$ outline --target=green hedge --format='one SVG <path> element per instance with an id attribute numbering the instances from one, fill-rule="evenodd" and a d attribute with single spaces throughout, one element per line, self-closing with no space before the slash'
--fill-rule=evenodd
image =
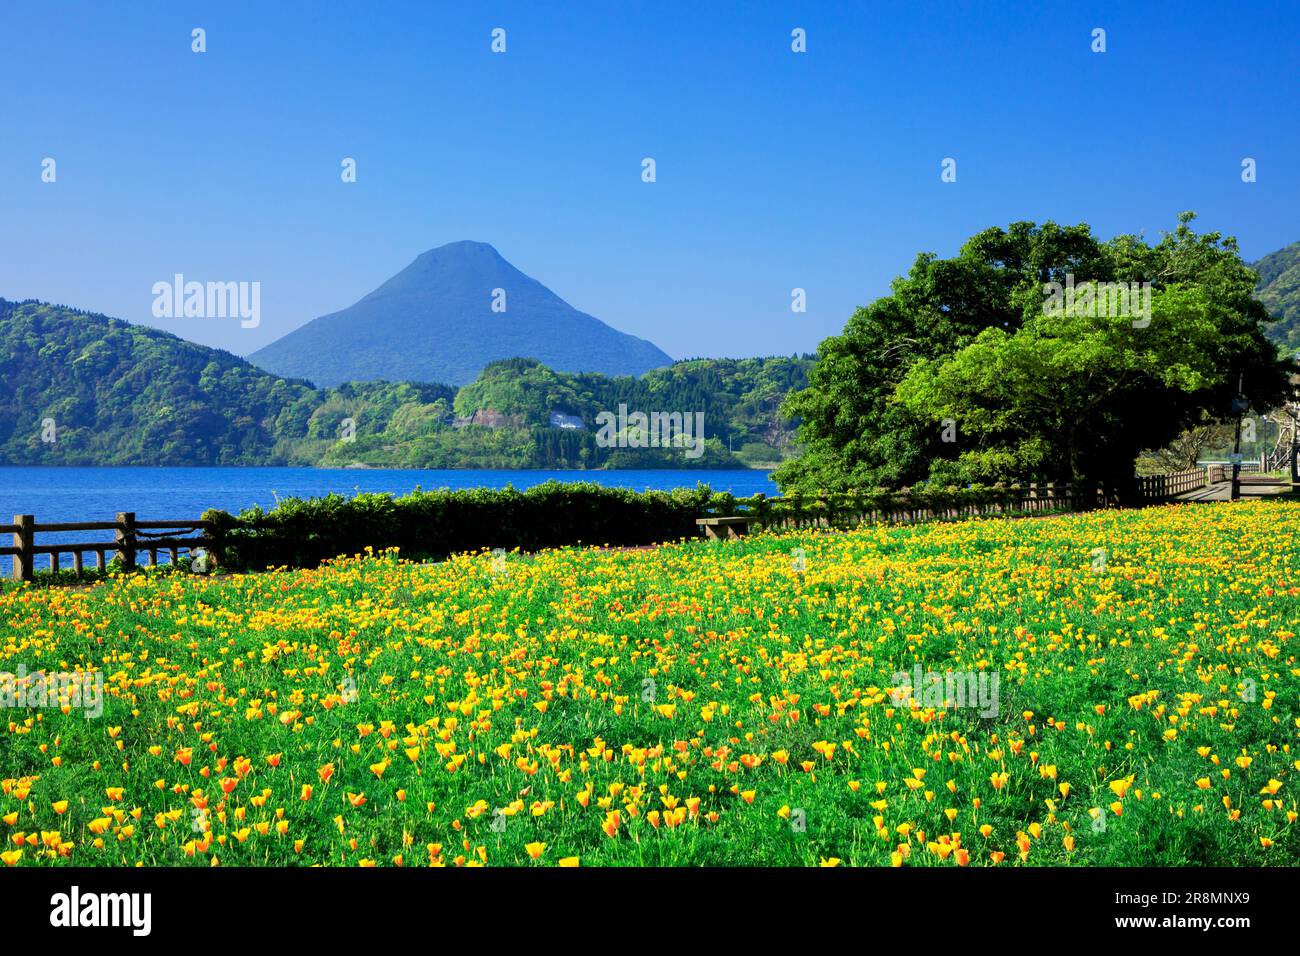
<path id="1" fill-rule="evenodd" d="M 548 482 L 522 492 L 512 488 L 417 492 L 398 498 L 385 494 L 364 493 L 350 499 L 337 494 L 311 499 L 285 499 L 271 512 L 256 507 L 236 515 L 209 510 L 203 517 L 212 523 L 213 549 L 220 565 L 229 570 L 261 570 L 271 567 L 312 567 L 329 558 L 359 553 L 367 547 L 378 549 L 397 547 L 405 558 L 438 559 L 453 553 L 495 548 L 531 551 L 577 544 L 623 546 L 654 544 L 697 535 L 696 518 L 708 512 L 714 495 L 707 486 L 663 492 L 636 492 L 588 483 Z"/>
<path id="2" fill-rule="evenodd" d="M 207 511 L 218 564 L 229 570 L 261 570 L 271 567 L 313 567 L 328 558 L 396 547 L 405 558 L 440 559 L 454 553 L 496 548 L 530 551 L 574 545 L 639 546 L 698 536 L 697 517 L 751 515 L 760 527 L 815 525 L 849 526 L 863 520 L 906 521 L 985 514 L 1013 512 L 1021 506 L 1023 491 L 1006 486 L 957 488 L 939 486 L 816 495 L 736 498 L 700 484 L 695 488 L 640 493 L 596 484 L 548 481 L 523 493 L 512 488 L 416 492 L 404 497 L 367 493 L 348 499 L 338 494 L 312 499 L 286 499 L 270 512 L 255 507 L 236 516 L 220 511 Z M 1089 507 L 1093 504 L 1080 497 L 1071 507 Z"/>

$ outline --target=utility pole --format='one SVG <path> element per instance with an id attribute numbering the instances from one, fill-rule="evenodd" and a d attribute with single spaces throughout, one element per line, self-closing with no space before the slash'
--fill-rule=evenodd
<path id="1" fill-rule="evenodd" d="M 1288 407 L 1287 414 L 1291 416 L 1291 484 L 1300 484 L 1300 415 L 1296 415 Z"/>
<path id="2" fill-rule="evenodd" d="M 1241 423 L 1245 408 L 1245 402 L 1242 390 L 1244 383 L 1244 373 L 1239 373 L 1238 395 L 1234 400 L 1234 408 L 1238 413 L 1236 423 L 1232 464 L 1231 500 L 1235 501 L 1240 499 L 1240 472 L 1241 456 L 1240 452 L 1241 432 Z"/>

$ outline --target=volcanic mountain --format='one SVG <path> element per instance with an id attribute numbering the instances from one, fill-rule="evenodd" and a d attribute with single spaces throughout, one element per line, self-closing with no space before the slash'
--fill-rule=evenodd
<path id="1" fill-rule="evenodd" d="M 280 376 L 306 379 L 326 388 L 346 381 L 403 380 L 461 385 L 472 381 L 489 361 L 518 357 L 535 359 L 558 371 L 638 376 L 653 368 L 671 364 L 672 359 L 652 343 L 621 332 L 576 309 L 540 283 L 519 271 L 486 242 L 458 241 L 430 250 L 354 305 L 311 321 L 247 357 L 250 362 Z"/>

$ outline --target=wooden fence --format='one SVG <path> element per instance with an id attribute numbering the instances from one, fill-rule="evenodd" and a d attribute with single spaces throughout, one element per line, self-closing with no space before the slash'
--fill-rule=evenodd
<path id="1" fill-rule="evenodd" d="M 1177 473 L 1142 477 L 1138 478 L 1138 494 L 1143 500 L 1154 501 L 1163 500 L 1210 485 L 1232 480 L 1232 464 L 1214 463 L 1202 468 L 1197 468 Z M 1260 460 L 1240 463 L 1240 474 L 1255 473 L 1262 471 Z"/>
<path id="2" fill-rule="evenodd" d="M 892 492 L 858 493 L 854 492 L 768 497 L 761 495 L 731 500 L 725 507 L 713 509 L 696 523 L 704 527 L 706 535 L 715 536 L 727 528 L 743 535 L 751 525 L 768 529 L 794 529 L 810 527 L 849 527 L 865 523 L 890 522 L 906 523 L 1003 514 L 1028 514 L 1075 511 L 1121 504 L 1118 495 L 1103 486 L 1083 487 L 1048 482 L 984 488 L 978 490 L 922 488 Z M 1231 466 L 1215 465 L 1177 473 L 1136 478 L 1136 498 L 1140 503 L 1158 503 L 1231 477 Z"/>
<path id="3" fill-rule="evenodd" d="M 1218 480 L 1213 475 L 1213 465 L 1208 468 L 1198 468 L 1176 473 L 1138 477 L 1138 496 L 1144 500 L 1161 500 L 1201 488 Z"/>
<path id="4" fill-rule="evenodd" d="M 83 570 L 83 555 L 93 552 L 98 570 L 105 570 L 107 552 L 115 552 L 125 570 L 137 568 L 137 556 L 142 552 L 147 553 L 149 566 L 157 566 L 159 551 L 167 552 L 173 565 L 178 562 L 180 552 L 211 544 L 208 524 L 201 520 L 162 520 L 138 521 L 133 512 L 117 513 L 114 522 L 37 523 L 33 515 L 15 515 L 13 525 L 0 525 L 0 535 L 12 533 L 12 547 L 0 547 L 0 556 L 12 555 L 12 579 L 32 581 L 38 555 L 48 555 L 48 568 L 52 573 L 61 570 L 60 555 L 71 554 L 73 568 L 79 575 Z M 113 541 L 37 542 L 37 534 L 114 531 Z"/>
<path id="5" fill-rule="evenodd" d="M 733 525 L 743 518 L 746 529 L 750 523 L 767 529 L 794 529 L 810 527 L 850 527 L 865 523 L 892 522 L 906 523 L 1005 514 L 1027 514 L 1069 511 L 1118 504 L 1116 496 L 1099 486 L 1088 488 L 1047 483 L 1032 483 L 976 489 L 915 489 L 896 491 L 825 493 L 813 496 L 796 494 L 770 498 L 763 495 L 733 499 L 696 522 L 707 528 L 711 525 Z"/>
<path id="6" fill-rule="evenodd" d="M 1212 484 L 1232 480 L 1232 464 L 1216 463 L 1207 466 L 1206 470 L 1208 483 Z M 1239 470 L 1240 474 L 1257 473 L 1262 472 L 1260 462 L 1242 462 Z"/>

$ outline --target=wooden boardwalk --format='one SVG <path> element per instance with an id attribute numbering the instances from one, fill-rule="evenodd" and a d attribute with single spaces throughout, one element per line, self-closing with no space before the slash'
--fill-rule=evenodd
<path id="1" fill-rule="evenodd" d="M 1240 477 L 1240 499 L 1245 500 L 1294 495 L 1297 491 L 1288 480 L 1248 475 Z M 1214 482 L 1193 490 L 1177 495 L 1175 500 L 1188 501 L 1231 501 L 1231 480 L 1223 480 Z"/>

